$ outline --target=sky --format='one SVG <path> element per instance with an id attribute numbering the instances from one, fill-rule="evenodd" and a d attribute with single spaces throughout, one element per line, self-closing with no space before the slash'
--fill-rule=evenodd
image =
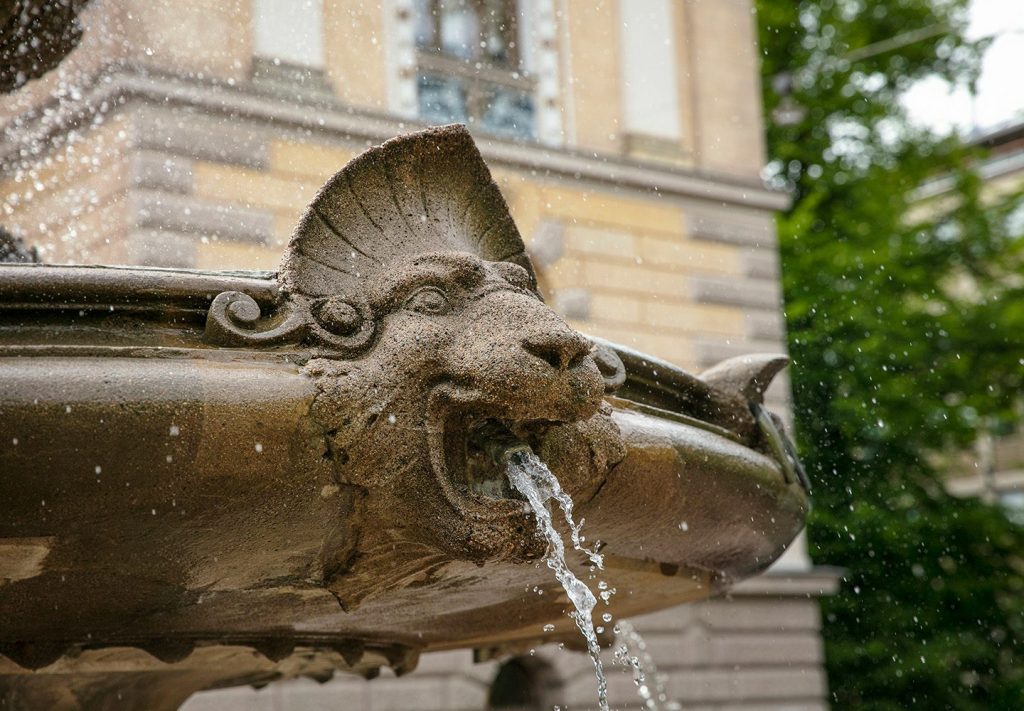
<path id="1" fill-rule="evenodd" d="M 954 128 L 966 131 L 979 130 L 983 131 L 1015 119 L 1024 120 L 1024 0 L 974 0 L 971 5 L 971 23 L 969 34 L 972 38 L 991 36 L 996 37 L 985 56 L 977 94 L 973 101 L 967 91 L 962 89 L 951 92 L 948 84 L 937 78 L 923 81 L 908 92 L 905 102 L 913 120 L 944 132 Z"/>

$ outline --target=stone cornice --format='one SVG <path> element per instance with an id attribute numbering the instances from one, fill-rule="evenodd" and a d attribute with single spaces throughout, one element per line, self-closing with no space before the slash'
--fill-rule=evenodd
<path id="1" fill-rule="evenodd" d="M 986 181 L 992 181 L 1017 173 L 1024 173 L 1024 149 L 1002 155 L 993 156 L 979 162 L 976 168 L 979 176 Z M 956 178 L 952 176 L 942 176 L 925 183 L 911 192 L 913 200 L 924 200 L 950 193 L 956 186 Z"/>
<path id="2" fill-rule="evenodd" d="M 82 89 L 82 99 L 52 106 L 46 125 L 32 136 L 35 141 L 87 120 L 104 105 L 113 106 L 135 99 L 163 106 L 171 105 L 193 107 L 211 115 L 219 114 L 233 118 L 243 117 L 298 129 L 311 130 L 344 140 L 364 140 L 371 145 L 425 126 L 421 123 L 351 108 L 312 94 L 307 101 L 297 101 L 251 85 L 232 86 L 169 75 L 142 73 L 124 65 L 104 71 L 101 79 Z M 789 203 L 787 195 L 769 190 L 756 181 L 746 182 L 727 176 L 667 168 L 656 164 L 625 160 L 619 157 L 481 137 L 478 141 L 479 150 L 491 165 L 538 172 L 547 175 L 604 186 L 659 193 L 668 196 L 712 201 L 752 209 L 773 211 L 786 209 Z M 0 162 L 8 160 L 18 147 L 9 143 L 0 148 Z"/>
<path id="3" fill-rule="evenodd" d="M 730 589 L 728 595 L 735 597 L 747 596 L 798 597 L 810 597 L 831 596 L 838 592 L 844 569 L 832 566 L 816 566 L 804 571 L 787 570 L 775 572 L 771 570 L 759 576 L 740 582 Z"/>

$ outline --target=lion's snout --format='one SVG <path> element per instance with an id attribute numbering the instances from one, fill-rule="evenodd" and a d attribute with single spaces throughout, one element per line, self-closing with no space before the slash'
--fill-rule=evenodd
<path id="1" fill-rule="evenodd" d="M 556 370 L 563 371 L 579 366 L 589 356 L 591 348 L 590 342 L 582 336 L 565 325 L 560 328 L 531 334 L 522 339 L 522 348 L 529 354 L 544 361 Z"/>
<path id="2" fill-rule="evenodd" d="M 584 419 L 594 414 L 600 403 L 604 388 L 603 378 L 591 354 L 592 345 L 586 338 L 568 326 L 558 315 L 542 302 L 525 294 L 511 291 L 499 291 L 487 295 L 477 302 L 470 317 L 474 326 L 461 334 L 455 349 L 464 373 L 473 373 L 476 388 L 517 420 L 534 419 L 572 421 Z"/>

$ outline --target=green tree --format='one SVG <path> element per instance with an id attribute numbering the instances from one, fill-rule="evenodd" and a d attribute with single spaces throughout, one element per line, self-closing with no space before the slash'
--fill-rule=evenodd
<path id="1" fill-rule="evenodd" d="M 965 39 L 967 0 L 757 0 L 764 97 L 769 118 L 767 179 L 792 195 L 792 207 L 778 218 L 798 439 L 815 487 L 815 509 L 808 524 L 811 553 L 819 561 L 847 569 L 840 595 L 823 601 L 827 664 L 834 703 L 839 708 L 1024 708 L 1024 532 L 997 507 L 947 495 L 937 454 L 970 447 L 983 432 L 1010 429 L 1020 420 L 1024 356 L 1024 272 L 1021 195 L 983 200 L 983 185 L 971 170 L 981 154 L 952 136 L 940 137 L 909 123 L 899 97 L 915 80 L 935 74 L 968 86 L 975 80 L 985 43 Z M 942 176 L 951 186 L 940 198 L 922 201 L 920 186 Z"/>

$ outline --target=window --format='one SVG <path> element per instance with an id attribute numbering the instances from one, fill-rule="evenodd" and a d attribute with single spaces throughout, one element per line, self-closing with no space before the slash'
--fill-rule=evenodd
<path id="1" fill-rule="evenodd" d="M 255 0 L 253 6 L 254 38 L 255 52 L 258 57 L 299 66 L 317 68 L 322 67 L 324 62 L 324 49 L 322 31 L 322 0 Z"/>
<path id="2" fill-rule="evenodd" d="M 649 0 L 643 3 L 632 0 L 619 0 L 621 25 L 623 98 L 625 127 L 628 134 L 676 142 L 680 135 L 680 118 L 675 51 L 673 41 L 673 8 L 670 0 Z"/>
<path id="3" fill-rule="evenodd" d="M 496 135 L 523 138 L 534 138 L 534 81 L 526 72 L 522 60 L 520 28 L 527 25 L 521 22 L 521 4 L 508 0 L 416 0 L 417 91 L 419 117 L 434 123 L 464 122 Z"/>

